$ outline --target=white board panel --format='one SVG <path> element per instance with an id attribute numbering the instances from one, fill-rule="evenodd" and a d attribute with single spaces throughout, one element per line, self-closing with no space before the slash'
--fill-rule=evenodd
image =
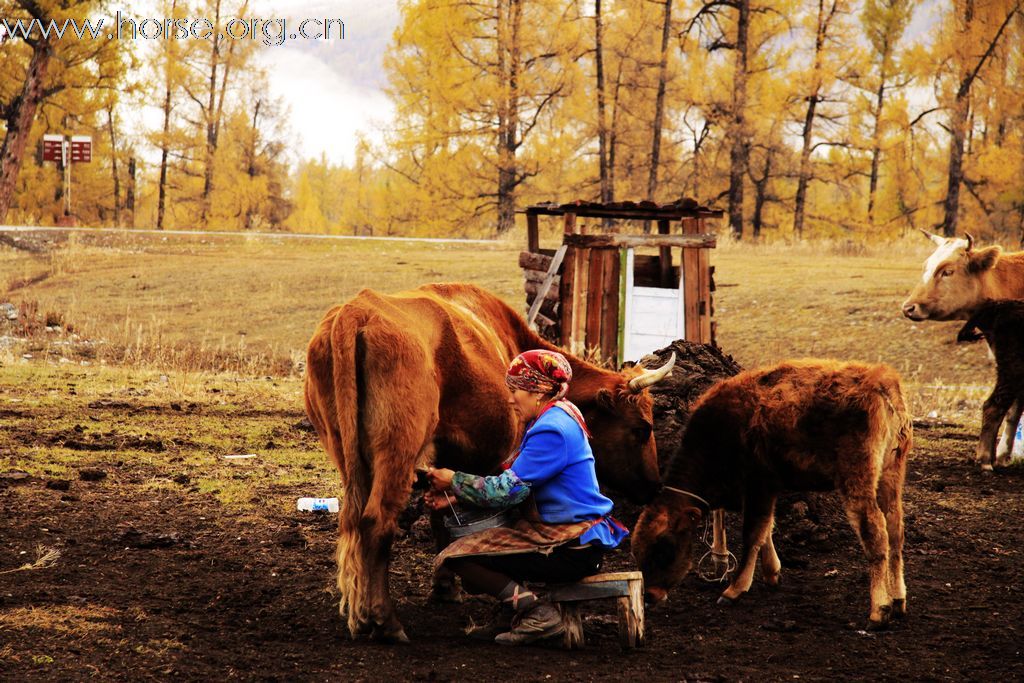
<path id="1" fill-rule="evenodd" d="M 649 352 L 662 348 L 672 342 L 685 337 L 685 327 L 683 297 L 683 279 L 681 275 L 678 289 L 634 286 L 632 274 L 634 265 L 633 250 L 628 249 L 626 263 L 627 268 L 625 306 L 625 341 L 622 359 L 636 361 Z"/>

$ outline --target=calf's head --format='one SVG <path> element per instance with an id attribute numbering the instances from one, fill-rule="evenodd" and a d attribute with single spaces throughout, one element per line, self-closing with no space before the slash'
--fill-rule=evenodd
<path id="1" fill-rule="evenodd" d="M 916 285 L 902 306 L 902 312 L 908 318 L 915 321 L 932 320 L 940 321 L 963 318 L 984 301 L 983 278 L 998 260 L 1002 248 L 995 246 L 974 251 L 973 239 L 969 233 L 963 238 L 944 238 L 921 230 L 937 247 L 926 262 L 921 281 Z"/>
<path id="2" fill-rule="evenodd" d="M 702 528 L 703 514 L 701 509 L 690 505 L 688 500 L 674 496 L 669 493 L 663 493 L 644 509 L 636 525 L 632 540 L 632 552 L 643 574 L 646 602 L 656 603 L 665 599 L 669 590 L 678 585 L 691 569 L 694 561 L 693 548 L 698 530 Z"/>

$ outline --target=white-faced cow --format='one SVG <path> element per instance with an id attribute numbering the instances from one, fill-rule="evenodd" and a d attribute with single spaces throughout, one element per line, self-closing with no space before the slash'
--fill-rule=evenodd
<path id="1" fill-rule="evenodd" d="M 870 580 L 869 628 L 883 628 L 891 617 L 901 617 L 906 611 L 906 589 L 903 576 L 903 525 L 902 492 L 907 457 L 912 441 L 912 428 L 897 372 L 886 366 L 803 359 L 741 373 L 712 387 L 697 401 L 679 447 L 665 475 L 663 489 L 644 510 L 633 533 L 633 551 L 643 573 L 648 601 L 659 602 L 683 579 L 693 564 L 693 541 L 711 509 L 741 510 L 743 515 L 743 549 L 736 575 L 719 600 L 729 604 L 750 590 L 758 555 L 766 584 L 778 585 L 782 567 L 771 538 L 777 494 L 786 491 L 838 490 L 849 521 L 860 540 L 868 560 Z"/>
<path id="2" fill-rule="evenodd" d="M 914 288 L 902 306 L 903 315 L 914 321 L 934 320 L 938 321 L 967 320 L 985 303 L 993 300 L 1024 299 L 1024 252 L 1005 253 L 998 245 L 976 250 L 970 233 L 964 238 L 945 238 L 921 230 L 937 247 L 925 263 L 922 279 Z M 1020 415 L 1024 404 L 1016 400 L 1006 412 L 1002 438 L 999 443 L 996 458 L 997 463 L 1005 462 L 1009 456 L 1016 424 L 1013 415 Z M 991 463 L 980 462 L 983 470 L 991 470 Z"/>
<path id="3" fill-rule="evenodd" d="M 406 507 L 417 468 L 432 464 L 478 474 L 493 474 L 518 441 L 520 428 L 510 406 L 504 379 L 507 366 L 518 353 L 535 348 L 555 348 L 530 330 L 514 310 L 486 290 L 468 284 L 436 284 L 389 296 L 366 290 L 326 314 L 309 343 L 305 391 L 305 408 L 322 444 L 340 474 L 344 493 L 339 519 L 338 578 L 342 607 L 352 634 L 368 632 L 382 641 L 407 642 L 387 585 L 390 551 L 400 512 Z M 621 373 L 605 370 L 568 355 L 574 373 L 567 398 L 578 405 L 590 428 L 597 472 L 601 482 L 639 502 L 647 502 L 659 488 L 659 476 L 652 420 L 652 398 L 646 388 L 670 373 L 674 358 L 659 370 L 629 369 Z"/>
<path id="4" fill-rule="evenodd" d="M 1008 425 L 1003 438 L 1010 443 L 1007 452 L 995 459 L 995 464 L 1001 466 L 1009 464 L 1017 424 L 1021 416 L 1020 406 L 1024 405 L 1024 300 L 987 302 L 976 311 L 963 327 L 958 336 L 958 341 L 963 342 L 985 338 L 995 356 L 997 368 L 997 380 L 992 392 L 984 403 L 982 425 L 976 456 L 984 471 L 992 471 L 995 452 L 995 443 L 1000 421 L 1006 416 Z"/>

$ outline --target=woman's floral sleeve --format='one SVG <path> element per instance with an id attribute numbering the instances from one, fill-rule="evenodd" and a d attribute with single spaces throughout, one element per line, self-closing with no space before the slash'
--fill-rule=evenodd
<path id="1" fill-rule="evenodd" d="M 459 472 L 454 473 L 451 487 L 457 497 L 460 501 L 481 507 L 492 508 L 504 508 L 513 506 L 523 501 L 530 493 L 529 485 L 522 481 L 510 468 L 498 476 L 480 476 Z"/>

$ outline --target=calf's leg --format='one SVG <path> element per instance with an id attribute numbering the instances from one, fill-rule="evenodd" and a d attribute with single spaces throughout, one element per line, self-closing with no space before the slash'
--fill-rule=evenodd
<path id="1" fill-rule="evenodd" d="M 995 388 L 983 405 L 982 426 L 976 450 L 976 460 L 983 472 L 992 472 L 996 439 L 999 427 L 1015 398 L 1014 392 L 1003 382 L 998 379 Z"/>
<path id="2" fill-rule="evenodd" d="M 778 587 L 781 582 L 781 563 L 773 543 L 773 523 L 769 527 L 766 539 L 760 550 L 760 559 L 763 579 L 766 585 L 772 588 Z"/>
<path id="3" fill-rule="evenodd" d="M 748 492 L 744 499 L 743 522 L 743 548 L 737 574 L 731 584 L 722 594 L 718 604 L 730 604 L 750 589 L 760 549 L 770 531 L 773 520 L 775 496 L 762 492 Z"/>
<path id="4" fill-rule="evenodd" d="M 995 466 L 1002 467 L 1009 465 L 1011 460 L 1011 453 L 1013 448 L 1017 426 L 1024 411 L 1024 402 L 1019 397 L 1011 406 L 1003 423 L 1003 432 L 997 448 Z"/>
<path id="5" fill-rule="evenodd" d="M 871 604 L 868 629 L 883 629 L 888 623 L 892 607 L 888 587 L 889 542 L 885 517 L 879 507 L 872 492 L 867 494 L 844 491 L 844 505 L 849 523 L 859 538 L 868 561 Z"/>
<path id="6" fill-rule="evenodd" d="M 904 538 L 904 530 L 902 494 L 906 460 L 902 459 L 883 471 L 878 488 L 878 501 L 885 518 L 888 546 L 888 593 L 892 600 L 892 617 L 901 618 L 906 614 L 906 588 L 904 580 L 903 552 Z"/>

